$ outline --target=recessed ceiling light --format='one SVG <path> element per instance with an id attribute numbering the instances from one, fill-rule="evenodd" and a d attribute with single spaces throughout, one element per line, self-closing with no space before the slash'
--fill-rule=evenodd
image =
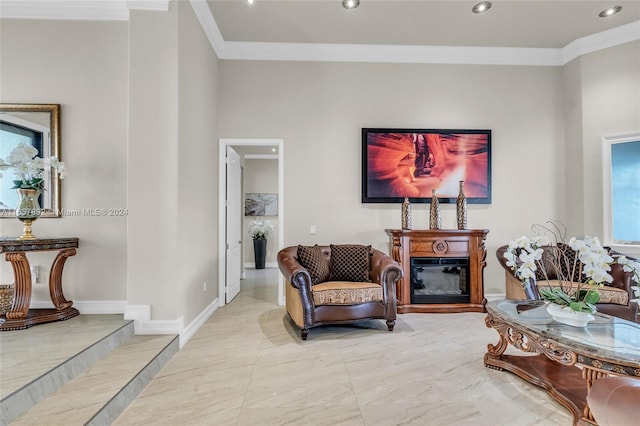
<path id="1" fill-rule="evenodd" d="M 483 13 L 487 11 L 492 7 L 492 3 L 489 1 L 483 1 L 473 6 L 472 11 L 475 13 Z"/>
<path id="2" fill-rule="evenodd" d="M 620 6 L 613 6 L 604 10 L 599 13 L 599 17 L 608 17 L 613 15 L 616 14 L 621 11 L 622 7 Z"/>
<path id="3" fill-rule="evenodd" d="M 358 0 L 342 0 L 342 6 L 347 9 L 353 9 L 357 7 L 360 3 L 360 1 Z"/>

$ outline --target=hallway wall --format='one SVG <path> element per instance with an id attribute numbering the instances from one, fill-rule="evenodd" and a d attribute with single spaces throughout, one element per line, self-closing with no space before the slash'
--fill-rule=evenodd
<path id="1" fill-rule="evenodd" d="M 244 159 L 244 194 L 251 193 L 265 193 L 278 194 L 278 159 Z M 244 259 L 245 264 L 253 264 L 255 260 L 254 258 L 253 241 L 248 235 L 249 224 L 254 220 L 267 220 L 274 226 L 274 232 L 268 237 L 266 262 L 267 266 L 276 264 L 276 257 L 280 243 L 278 237 L 278 216 L 244 216 L 243 223 Z"/>
<path id="2" fill-rule="evenodd" d="M 493 199 L 491 205 L 469 204 L 468 227 L 489 229 L 485 285 L 487 294 L 504 292 L 504 275 L 494 258 L 495 249 L 510 239 L 528 232 L 530 224 L 543 222 L 549 218 L 564 219 L 564 125 L 562 97 L 562 70 L 556 67 L 539 67 L 451 65 L 237 61 L 221 61 L 220 134 L 243 138 L 283 138 L 284 142 L 286 210 L 285 246 L 299 244 L 366 243 L 388 252 L 388 240 L 384 228 L 399 228 L 401 224 L 400 204 L 361 204 L 361 129 L 365 127 L 491 129 L 493 133 L 492 150 L 492 173 Z M 428 203 L 413 206 L 414 229 L 428 229 Z M 455 205 L 441 205 L 443 227 L 455 228 Z M 309 225 L 316 225 L 317 235 L 309 234 Z M 536 209 L 525 207 L 534 199 Z"/>
<path id="3" fill-rule="evenodd" d="M 80 240 L 79 253 L 65 264 L 64 279 L 65 297 L 121 313 L 122 305 L 149 306 L 151 319 L 170 320 L 176 332 L 181 323 L 188 324 L 217 298 L 217 232 L 218 214 L 216 189 L 217 185 L 217 135 L 218 60 L 188 2 L 171 2 L 169 12 L 131 10 L 129 21 L 85 21 L 2 19 L 0 27 L 0 101 L 4 103 L 61 103 L 61 158 L 68 166 L 69 176 L 62 183 L 62 209 L 112 208 L 126 210 L 128 214 L 120 216 L 65 216 L 56 219 L 42 218 L 34 224 L 34 234 L 40 237 L 77 236 Z M 0 236 L 20 235 L 22 226 L 16 219 L 0 219 Z M 46 278 L 33 287 L 33 303 L 50 303 Z M 29 260 L 42 267 L 41 274 L 45 278 L 54 255 L 34 254 Z M 1 262 L 0 282 L 13 282 L 12 271 L 6 262 Z"/>

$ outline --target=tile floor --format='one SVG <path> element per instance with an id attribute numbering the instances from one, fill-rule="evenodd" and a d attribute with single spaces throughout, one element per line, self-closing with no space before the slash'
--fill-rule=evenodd
<path id="1" fill-rule="evenodd" d="M 242 281 L 242 291 L 232 303 L 219 309 L 113 424 L 118 425 L 495 425 L 571 425 L 572 417 L 542 390 L 526 383 L 514 375 L 485 368 L 483 358 L 488 343 L 497 343 L 498 334 L 484 325 L 484 314 L 474 313 L 446 314 L 399 314 L 394 333 L 388 333 L 383 321 L 367 321 L 354 326 L 329 327 L 312 329 L 306 342 L 300 340 L 287 318 L 283 307 L 277 305 L 277 269 L 247 270 L 247 279 Z"/>
<path id="2" fill-rule="evenodd" d="M 24 330 L 8 331 L 0 333 L 0 398 L 4 398 L 69 359 L 106 335 L 123 326 L 127 323 L 121 315 L 81 315 L 67 321 L 42 324 Z"/>

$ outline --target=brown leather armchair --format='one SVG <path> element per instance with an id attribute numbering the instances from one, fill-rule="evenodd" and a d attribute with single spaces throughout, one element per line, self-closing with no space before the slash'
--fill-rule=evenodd
<path id="1" fill-rule="evenodd" d="M 368 276 L 371 282 L 358 282 L 330 281 L 312 284 L 311 274 L 301 263 L 297 256 L 299 247 L 293 246 L 282 249 L 277 256 L 279 268 L 286 281 L 286 310 L 291 320 L 300 330 L 302 340 L 306 340 L 310 328 L 327 324 L 345 323 L 363 319 L 385 319 L 388 330 L 393 332 L 396 316 L 396 282 L 404 275 L 398 263 L 381 251 L 371 248 Z M 344 300 L 323 300 L 321 294 L 332 290 L 339 293 L 346 293 L 363 290 L 379 295 L 372 298 L 348 297 Z M 331 246 L 318 246 L 325 258 L 330 262 Z"/>
<path id="2" fill-rule="evenodd" d="M 639 310 L 638 303 L 631 300 L 635 298 L 635 294 L 631 287 L 636 284 L 632 280 L 632 273 L 624 271 L 622 265 L 617 264 L 613 264 L 609 273 L 613 278 L 613 282 L 609 283 L 600 290 L 601 298 L 601 303 L 596 303 L 596 308 L 600 312 L 635 322 L 640 322 Z M 504 256 L 508 246 L 505 245 L 498 248 L 496 252 L 497 259 L 501 266 L 505 269 L 506 291 L 506 299 L 526 299 L 521 281 L 515 277 L 514 272 L 506 263 Z M 549 279 L 554 281 L 557 277 L 553 274 L 553 270 L 549 270 Z M 547 285 L 545 280 L 538 281 L 538 286 Z M 612 250 L 609 252 L 613 256 L 621 254 Z M 628 256 L 629 259 L 636 260 Z"/>
<path id="3" fill-rule="evenodd" d="M 638 424 L 638 407 L 640 407 L 640 379 L 629 377 L 617 377 L 605 377 L 595 380 L 587 396 L 587 401 L 592 414 L 594 418 L 600 426 L 634 426 Z"/>

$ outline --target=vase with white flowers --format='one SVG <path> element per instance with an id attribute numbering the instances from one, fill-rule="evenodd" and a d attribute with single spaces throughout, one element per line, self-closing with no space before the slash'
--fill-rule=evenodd
<path id="1" fill-rule="evenodd" d="M 249 225 L 249 234 L 253 240 L 254 247 L 255 265 L 256 269 L 265 269 L 267 237 L 274 231 L 274 227 L 269 220 L 254 220 Z"/>
<path id="2" fill-rule="evenodd" d="M 18 204 L 16 208 L 16 217 L 25 224 L 23 234 L 17 239 L 24 240 L 35 239 L 31 231 L 31 225 L 41 214 L 41 209 L 39 201 L 40 194 L 45 190 L 45 180 L 54 167 L 62 180 L 67 174 L 65 165 L 54 156 L 43 158 L 38 156 L 38 150 L 31 145 L 24 143 L 17 144 L 5 159 L 0 157 L 0 177 L 2 177 L 2 171 L 11 171 L 13 175 L 13 189 L 17 190 L 19 197 Z"/>
<path id="3" fill-rule="evenodd" d="M 540 297 L 548 302 L 547 310 L 556 320 L 572 325 L 583 326 L 594 317 L 590 315 L 596 311 L 596 304 L 600 299 L 599 288 L 614 281 L 610 273 L 612 264 L 622 265 L 624 272 L 632 272 L 632 280 L 636 282 L 640 281 L 640 263 L 621 255 L 613 257 L 607 248 L 603 247 L 597 237 L 587 236 L 583 239 L 572 238 L 565 244 L 566 230 L 562 224 L 550 221 L 547 226 L 534 224 L 533 228 L 539 234 L 533 237 L 523 236 L 510 242 L 504 255 L 507 264 L 521 281 L 525 290 L 529 297 L 536 297 L 538 291 Z M 536 285 L 536 280 L 546 280 L 546 286 Z M 563 321 L 562 316 L 568 317 Z"/>

